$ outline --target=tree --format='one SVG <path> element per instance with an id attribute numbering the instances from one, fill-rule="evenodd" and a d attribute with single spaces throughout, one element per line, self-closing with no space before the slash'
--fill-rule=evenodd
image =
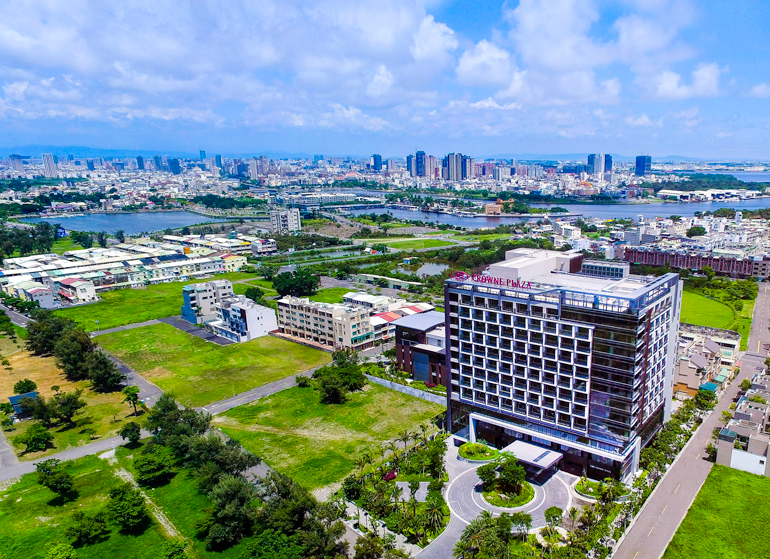
<path id="1" fill-rule="evenodd" d="M 43 396 L 38 395 L 34 398 L 30 397 L 23 397 L 20 401 L 20 405 L 25 413 L 29 413 L 32 417 L 34 419 L 41 422 L 45 427 L 49 427 L 53 418 L 55 417 L 53 408 L 46 400 Z"/>
<path id="2" fill-rule="evenodd" d="M 61 392 L 56 394 L 51 398 L 50 403 L 53 415 L 61 421 L 71 424 L 73 423 L 73 417 L 82 409 L 86 406 L 86 402 L 81 397 L 82 393 L 82 389 L 78 389 L 73 392 Z"/>
<path id="3" fill-rule="evenodd" d="M 511 515 L 511 522 L 516 533 L 526 540 L 528 532 L 531 528 L 532 524 L 532 518 L 530 514 L 523 512 L 516 512 Z"/>
<path id="4" fill-rule="evenodd" d="M 71 320 L 55 315 L 50 310 L 38 310 L 33 313 L 34 321 L 30 321 L 27 326 L 28 334 L 26 342 L 26 346 L 29 351 L 35 355 L 40 356 L 52 355 L 57 342 L 67 330 L 76 327 L 76 324 Z"/>
<path id="5" fill-rule="evenodd" d="M 138 386 L 130 385 L 125 387 L 122 391 L 124 398 L 123 402 L 128 403 L 133 406 L 135 417 L 137 414 L 137 405 L 139 402 L 139 396 L 140 390 Z"/>
<path id="6" fill-rule="evenodd" d="M 564 511 L 560 508 L 556 506 L 551 506 L 544 511 L 545 520 L 550 529 L 553 530 L 561 521 Z"/>
<path id="7" fill-rule="evenodd" d="M 37 478 L 38 483 L 52 491 L 58 495 L 63 496 L 70 492 L 73 486 L 73 480 L 71 475 L 65 471 L 63 464 L 59 459 L 49 459 L 36 464 Z"/>
<path id="8" fill-rule="evenodd" d="M 94 389 L 99 392 L 108 392 L 114 390 L 126 380 L 126 375 L 119 371 L 115 364 L 101 351 L 94 351 L 88 355 L 86 362 L 86 366 L 90 380 Z"/>
<path id="9" fill-rule="evenodd" d="M 499 464 L 500 473 L 499 482 L 506 490 L 513 492 L 517 494 L 521 492 L 522 486 L 525 482 L 526 471 L 518 462 L 518 461 L 512 453 L 502 453 L 495 463 Z"/>
<path id="10" fill-rule="evenodd" d="M 106 516 L 104 512 L 100 511 L 93 514 L 87 514 L 82 511 L 75 511 L 72 516 L 72 523 L 65 531 L 65 535 L 73 540 L 76 544 L 85 545 L 93 542 L 101 535 L 107 531 L 106 522 Z"/>
<path id="11" fill-rule="evenodd" d="M 217 485 L 224 475 L 237 475 L 259 464 L 260 459 L 242 448 L 235 440 L 229 440 L 225 441 L 215 433 L 210 433 L 206 436 L 199 435 L 191 438 L 186 455 L 184 457 L 185 464 L 193 470 L 201 488 L 202 492 L 207 492 Z"/>
<path id="12" fill-rule="evenodd" d="M 262 532 L 253 538 L 239 558 L 242 559 L 302 559 L 306 557 L 305 552 L 305 548 L 296 542 L 296 538 L 269 529 Z"/>
<path id="13" fill-rule="evenodd" d="M 293 272 L 284 272 L 279 274 L 273 278 L 273 288 L 282 296 L 291 295 L 296 297 L 311 295 L 315 293 L 320 282 L 319 278 L 310 274 L 306 269 L 301 268 Z"/>
<path id="14" fill-rule="evenodd" d="M 256 516 L 256 512 L 251 503 L 256 496 L 254 487 L 241 476 L 225 475 L 209 493 L 212 507 L 204 524 L 206 534 L 205 541 L 208 549 L 215 549 L 236 543 L 250 533 Z"/>
<path id="15" fill-rule="evenodd" d="M 706 234 L 707 232 L 705 228 L 701 226 L 693 226 L 687 230 L 686 235 L 687 237 L 702 236 Z"/>
<path id="16" fill-rule="evenodd" d="M 257 287 L 250 287 L 245 291 L 245 296 L 255 302 L 264 305 L 265 301 L 264 300 L 265 291 Z"/>
<path id="17" fill-rule="evenodd" d="M 344 381 L 342 379 L 339 375 L 329 374 L 321 377 L 318 385 L 321 396 L 321 402 L 327 404 L 340 404 L 345 403 L 347 392 Z"/>
<path id="18" fill-rule="evenodd" d="M 725 410 L 721 412 L 721 416 L 720 421 L 726 425 L 733 418 L 733 414 L 730 412 Z"/>
<path id="19" fill-rule="evenodd" d="M 382 539 L 376 535 L 370 533 L 358 538 L 354 546 L 354 559 L 381 559 L 384 553 L 384 549 Z"/>
<path id="20" fill-rule="evenodd" d="M 54 347 L 54 353 L 57 365 L 63 370 L 67 379 L 73 381 L 82 380 L 88 377 L 88 371 L 85 365 L 87 356 L 95 350 L 95 345 L 89 334 L 80 328 L 71 328 L 60 336 Z"/>
<path id="21" fill-rule="evenodd" d="M 759 395 L 756 394 L 751 396 L 748 399 L 749 402 L 762 404 L 766 404 L 767 402 L 765 398 L 764 398 Z"/>
<path id="22" fill-rule="evenodd" d="M 21 443 L 26 445 L 25 453 L 44 451 L 53 440 L 53 435 L 47 430 L 45 426 L 39 423 L 35 423 L 23 434 L 16 437 L 16 440 Z"/>
<path id="23" fill-rule="evenodd" d="M 107 236 L 106 232 L 102 231 L 101 231 L 97 233 L 97 241 L 100 247 L 105 248 L 107 244 Z"/>
<path id="24" fill-rule="evenodd" d="M 162 552 L 162 559 L 187 559 L 188 556 L 185 550 L 187 546 L 184 540 L 180 538 L 175 538 L 165 541 Z"/>
<path id="25" fill-rule="evenodd" d="M 716 394 L 709 390 L 701 389 L 696 393 L 695 398 L 696 407 L 701 410 L 708 410 L 713 409 L 716 403 Z"/>
<path id="26" fill-rule="evenodd" d="M 73 547 L 66 543 L 58 543 L 50 546 L 46 552 L 45 559 L 78 559 L 77 553 Z"/>
<path id="27" fill-rule="evenodd" d="M 146 507 L 145 500 L 140 491 L 135 488 L 129 483 L 125 483 L 109 491 L 110 501 L 107 506 L 110 517 L 116 521 L 125 531 L 133 531 L 139 529 L 142 525 L 146 525 L 149 518 Z"/>
<path id="28" fill-rule="evenodd" d="M 484 490 L 490 489 L 494 484 L 497 478 L 497 471 L 496 473 L 497 465 L 494 463 L 489 463 L 481 466 L 477 468 L 476 472 L 478 476 L 482 483 Z"/>
<path id="29" fill-rule="evenodd" d="M 116 231 L 115 236 L 119 243 L 124 243 L 125 241 L 125 234 L 124 230 L 120 230 Z"/>
<path id="30" fill-rule="evenodd" d="M 172 451 L 167 447 L 155 444 L 146 446 L 140 455 L 134 458 L 134 465 L 137 475 L 137 481 L 142 484 L 153 485 L 161 483 L 170 477 L 172 473 L 173 459 Z"/>
<path id="31" fill-rule="evenodd" d="M 141 431 L 140 427 L 138 423 L 132 421 L 124 425 L 120 430 L 118 434 L 125 440 L 128 440 L 130 444 L 136 444 L 140 440 L 141 436 Z"/>
<path id="32" fill-rule="evenodd" d="M 740 389 L 744 392 L 748 391 L 751 387 L 751 380 L 747 378 L 742 380 L 739 386 Z"/>
<path id="33" fill-rule="evenodd" d="M 15 394 L 23 394 L 33 392 L 37 390 L 37 385 L 34 381 L 25 378 L 25 379 L 15 382 L 13 389 Z"/>

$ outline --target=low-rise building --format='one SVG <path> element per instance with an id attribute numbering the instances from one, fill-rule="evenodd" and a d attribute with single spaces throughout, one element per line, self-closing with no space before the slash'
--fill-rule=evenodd
<path id="1" fill-rule="evenodd" d="M 742 396 L 736 405 L 732 418 L 720 432 L 716 446 L 717 452 L 716 463 L 722 465 L 770 478 L 770 457 L 768 453 L 770 446 L 770 389 L 770 376 L 763 373 L 755 376 L 752 380 L 751 388 Z"/>
<path id="2" fill-rule="evenodd" d="M 58 307 L 58 302 L 54 300 L 53 291 L 44 284 L 29 280 L 6 284 L 5 291 L 8 295 L 32 302 L 37 302 L 42 309 L 50 309 Z"/>
<path id="3" fill-rule="evenodd" d="M 247 259 L 245 256 L 227 253 L 220 256 L 223 263 L 224 269 L 226 273 L 239 271 L 247 263 Z"/>
<path id="4" fill-rule="evenodd" d="M 270 213 L 270 223 L 271 231 L 275 233 L 288 233 L 302 230 L 301 229 L 301 222 L 299 208 L 292 208 L 285 210 L 272 210 Z"/>
<path id="5" fill-rule="evenodd" d="M 242 295 L 235 295 L 227 298 L 215 304 L 216 319 L 207 325 L 216 335 L 241 343 L 249 341 L 266 335 L 278 329 L 275 310 L 260 305 Z"/>
<path id="6" fill-rule="evenodd" d="M 216 305 L 225 299 L 234 296 L 232 284 L 229 280 L 216 280 L 214 281 L 198 283 L 187 285 L 182 288 L 183 302 L 181 309 L 182 319 L 195 324 L 204 324 L 217 318 Z"/>
<path id="7" fill-rule="evenodd" d="M 334 350 L 349 348 L 359 350 L 372 347 L 374 343 L 374 331 L 371 324 L 369 310 L 349 304 L 334 304 L 314 302 L 306 298 L 284 297 L 278 301 L 278 328 L 281 334 Z"/>
<path id="8" fill-rule="evenodd" d="M 415 380 L 427 383 L 446 385 L 446 346 L 445 317 L 444 313 L 430 311 L 401 318 L 393 322 L 396 331 L 395 338 L 396 360 L 399 367 L 404 371 L 412 375 Z"/>
<path id="9" fill-rule="evenodd" d="M 272 239 L 258 239 L 251 242 L 251 251 L 252 255 L 257 257 L 270 255 L 275 254 L 278 250 L 276 241 Z"/>
<path id="10" fill-rule="evenodd" d="M 95 287 L 93 283 L 76 277 L 67 277 L 54 280 L 52 289 L 60 298 L 65 299 L 72 304 L 79 304 L 93 302 L 100 300 L 100 298 L 96 293 Z"/>

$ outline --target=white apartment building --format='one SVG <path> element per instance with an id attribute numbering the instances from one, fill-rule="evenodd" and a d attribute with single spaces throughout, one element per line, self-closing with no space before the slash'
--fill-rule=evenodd
<path id="1" fill-rule="evenodd" d="M 251 242 L 251 252 L 253 256 L 266 256 L 277 253 L 278 249 L 276 241 L 272 239 L 257 239 L 252 241 Z"/>
<path id="2" fill-rule="evenodd" d="M 445 305 L 450 317 L 447 325 L 448 421 L 452 433 L 458 433 L 472 441 L 482 438 L 502 448 L 518 440 L 558 453 L 563 467 L 596 478 L 613 477 L 624 480 L 637 471 L 640 451 L 670 416 L 681 296 L 680 280 L 676 273 L 654 278 L 637 276 L 613 277 L 582 274 L 582 255 L 576 251 L 564 252 L 520 249 L 507 252 L 505 261 L 491 265 L 485 273 L 477 275 L 459 274 L 445 283 Z"/>
<path id="3" fill-rule="evenodd" d="M 93 302 L 100 300 L 100 298 L 96 293 L 95 287 L 93 283 L 76 277 L 67 277 L 54 280 L 51 282 L 53 286 L 52 289 L 59 297 L 65 299 L 73 304 L 79 304 Z"/>
<path id="4" fill-rule="evenodd" d="M 346 304 L 333 304 L 313 302 L 306 298 L 284 297 L 278 301 L 278 327 L 281 333 L 335 350 L 349 348 L 360 350 L 373 346 L 374 338 L 373 328 L 370 321 L 370 313 L 368 309 Z"/>
<path id="5" fill-rule="evenodd" d="M 278 329 L 275 310 L 260 305 L 242 295 L 237 295 L 226 298 L 215 304 L 216 319 L 207 325 L 216 335 L 241 343 L 246 342 L 266 335 Z"/>
<path id="6" fill-rule="evenodd" d="M 291 208 L 286 210 L 272 210 L 270 213 L 271 231 L 275 233 L 282 233 L 300 231 L 301 229 L 301 222 L 299 208 Z"/>
<path id="7" fill-rule="evenodd" d="M 204 324 L 217 318 L 216 305 L 226 299 L 234 296 L 232 284 L 229 280 L 217 280 L 186 285 L 182 288 L 183 302 L 181 309 L 181 315 L 184 320 L 196 324 Z"/>

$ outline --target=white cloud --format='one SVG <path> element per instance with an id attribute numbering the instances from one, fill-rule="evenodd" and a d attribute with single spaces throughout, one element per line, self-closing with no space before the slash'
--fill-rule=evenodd
<path id="1" fill-rule="evenodd" d="M 446 63 L 449 57 L 449 53 L 455 50 L 458 46 L 458 42 L 454 35 L 454 31 L 446 25 L 442 23 L 436 22 L 432 15 L 428 15 L 421 22 L 419 28 L 414 35 L 414 40 L 410 50 L 415 60 L 419 62 L 432 62 L 440 64 Z"/>
<path id="2" fill-rule="evenodd" d="M 473 103 L 469 104 L 470 108 L 479 109 L 511 110 L 523 108 L 521 104 L 513 103 L 505 104 L 501 105 L 491 98 L 489 98 Z"/>
<path id="3" fill-rule="evenodd" d="M 755 86 L 750 90 L 749 95 L 753 97 L 760 98 L 764 99 L 770 97 L 770 84 L 762 83 Z"/>
<path id="4" fill-rule="evenodd" d="M 656 125 L 645 113 L 637 117 L 628 117 L 624 120 L 629 126 L 638 127 L 647 127 Z"/>
<path id="5" fill-rule="evenodd" d="M 456 68 L 458 80 L 461 84 L 471 86 L 498 85 L 505 85 L 509 82 L 513 68 L 509 52 L 483 39 L 470 50 L 466 50 L 461 57 Z"/>
<path id="6" fill-rule="evenodd" d="M 366 89 L 367 94 L 372 97 L 379 97 L 385 95 L 391 88 L 393 81 L 393 75 L 387 70 L 386 66 L 381 65 L 372 79 L 369 83 Z"/>
<path id="7" fill-rule="evenodd" d="M 670 70 L 665 71 L 655 79 L 655 95 L 661 99 L 670 100 L 678 100 L 696 97 L 711 97 L 719 95 L 719 78 L 721 73 L 726 72 L 727 68 L 720 68 L 717 63 L 699 64 L 692 73 L 692 81 L 691 85 L 684 84 L 680 75 Z"/>
<path id="8" fill-rule="evenodd" d="M 26 91 L 28 87 L 28 82 L 13 82 L 3 86 L 3 90 L 6 98 L 7 99 L 19 100 L 23 98 Z"/>

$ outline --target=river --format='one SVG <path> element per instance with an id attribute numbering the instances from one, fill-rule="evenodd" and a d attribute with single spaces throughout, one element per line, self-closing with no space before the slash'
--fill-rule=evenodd
<path id="1" fill-rule="evenodd" d="M 24 218 L 19 221 L 30 223 L 43 222 L 60 224 L 65 230 L 90 231 L 97 232 L 102 231 L 113 234 L 122 229 L 125 234 L 131 236 L 187 226 L 216 221 L 229 221 L 226 219 L 209 217 L 190 212 L 181 211 L 179 212 L 146 212 L 130 213 L 86 214 L 69 217 L 62 216 L 54 218 Z"/>
<path id="2" fill-rule="evenodd" d="M 646 218 L 659 217 L 668 217 L 672 215 L 691 216 L 698 212 L 713 211 L 723 207 L 739 209 L 753 209 L 770 208 L 770 197 L 757 199 L 732 202 L 669 202 L 601 205 L 597 204 L 531 204 L 531 206 L 549 208 L 557 205 L 566 209 L 571 213 L 579 213 L 586 217 L 596 217 L 604 219 L 623 218 L 630 219 L 640 215 Z M 502 224 L 509 224 L 540 220 L 542 216 L 535 215 L 525 218 L 501 217 L 462 217 L 446 214 L 427 213 L 419 211 L 415 212 L 405 210 L 387 209 L 394 217 L 409 220 L 419 220 L 434 223 L 443 223 L 468 228 L 495 227 Z M 351 215 L 371 214 L 373 210 L 351 210 Z M 374 213 L 382 213 L 381 209 Z"/>

